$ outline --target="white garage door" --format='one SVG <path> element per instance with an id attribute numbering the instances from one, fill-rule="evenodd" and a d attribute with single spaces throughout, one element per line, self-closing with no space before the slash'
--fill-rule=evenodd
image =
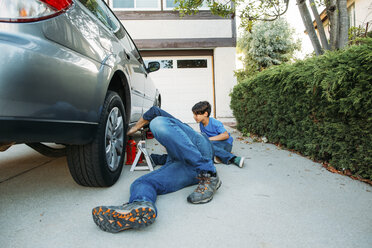
<path id="1" fill-rule="evenodd" d="M 194 123 L 194 121 L 191 109 L 195 103 L 207 100 L 212 106 L 212 114 L 213 112 L 213 83 L 212 60 L 211 56 L 190 57 L 186 56 L 180 57 L 144 57 L 146 64 L 151 61 L 158 61 L 161 65 L 161 69 L 158 71 L 150 74 L 161 94 L 161 105 L 163 109 L 182 121 L 188 123 Z"/>

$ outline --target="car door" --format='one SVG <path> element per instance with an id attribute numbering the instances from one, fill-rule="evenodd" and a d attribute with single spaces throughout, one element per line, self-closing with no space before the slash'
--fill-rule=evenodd
<path id="1" fill-rule="evenodd" d="M 143 107 L 142 109 L 144 113 L 146 111 L 153 106 L 155 101 L 156 95 L 156 88 L 154 83 L 149 76 L 149 73 L 146 68 L 147 68 L 140 53 L 129 35 L 126 37 L 128 37 L 130 44 L 132 47 L 132 52 L 136 58 L 139 66 L 138 70 L 144 80 L 144 82 L 143 102 L 142 103 Z"/>
<path id="2" fill-rule="evenodd" d="M 129 65 L 131 73 L 131 86 L 130 84 L 132 95 L 132 111 L 131 122 L 137 121 L 142 115 L 143 111 L 143 107 L 145 95 L 145 82 L 147 78 L 147 72 L 145 68 L 141 57 L 136 47 L 127 32 L 124 38 L 122 39 L 126 39 L 125 43 L 129 44 L 130 48 L 129 53 L 125 55 L 129 57 Z"/>

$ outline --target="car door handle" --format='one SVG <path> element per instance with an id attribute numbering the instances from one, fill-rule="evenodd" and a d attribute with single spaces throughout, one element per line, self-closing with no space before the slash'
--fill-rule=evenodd
<path id="1" fill-rule="evenodd" d="M 134 94 L 135 93 L 138 95 L 143 95 L 145 94 L 141 91 L 137 90 L 133 88 L 131 88 Z"/>

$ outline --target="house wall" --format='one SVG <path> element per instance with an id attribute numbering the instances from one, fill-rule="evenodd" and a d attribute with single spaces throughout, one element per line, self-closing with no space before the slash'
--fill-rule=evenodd
<path id="1" fill-rule="evenodd" d="M 236 67 L 235 63 L 236 51 L 235 47 L 226 47 L 222 48 L 214 48 L 214 62 L 215 82 L 216 108 L 217 112 L 216 114 L 217 118 L 220 117 L 229 117 L 233 116 L 230 107 L 230 99 L 231 99 L 229 95 L 233 88 L 237 83 L 236 77 L 234 75 L 234 71 Z"/>
<path id="2" fill-rule="evenodd" d="M 348 6 L 349 6 L 353 3 L 355 3 L 355 24 L 357 27 L 360 26 L 365 27 L 366 23 L 369 22 L 369 26 L 371 30 L 372 24 L 372 1 L 370 0 L 351 0 L 353 1 L 348 1 Z"/>
<path id="3" fill-rule="evenodd" d="M 205 52 L 208 52 L 213 60 L 213 67 L 211 71 L 213 74 L 210 90 L 206 95 L 212 94 L 215 105 L 211 102 L 216 111 L 216 117 L 232 117 L 232 112 L 230 108 L 230 99 L 229 94 L 236 82 L 234 74 L 235 67 L 236 25 L 235 19 L 219 17 L 211 14 L 209 10 L 201 10 L 199 14 L 181 17 L 178 12 L 171 9 L 166 9 L 164 4 L 165 2 L 158 1 L 163 4 L 159 10 L 134 10 L 114 9 L 115 14 L 120 20 L 144 56 L 150 58 L 173 57 L 186 56 L 196 58 L 207 55 Z M 166 77 L 171 76 L 171 72 L 169 75 L 165 74 Z M 198 71 L 196 68 L 195 74 L 196 76 Z"/>
<path id="4" fill-rule="evenodd" d="M 231 20 L 221 19 L 223 20 L 123 20 L 123 24 L 134 39 L 170 39 L 205 38 L 223 38 L 232 37 Z"/>
<path id="5" fill-rule="evenodd" d="M 347 3 L 348 10 L 350 9 L 353 4 L 354 4 L 354 10 L 352 10 L 352 13 L 350 17 L 354 20 L 349 20 L 351 21 L 350 26 L 366 28 L 366 24 L 369 23 L 368 26 L 368 30 L 371 31 L 372 29 L 372 4 L 371 0 L 348 0 Z M 329 40 L 330 39 L 329 28 L 329 20 L 326 14 L 324 9 L 323 12 L 319 15 L 322 20 L 327 39 Z M 319 33 L 317 28 L 316 30 L 319 38 Z M 314 24 L 316 27 L 316 24 L 314 20 Z"/>
<path id="6" fill-rule="evenodd" d="M 348 10 L 354 3 L 354 10 L 352 10 L 353 14 L 352 12 L 351 18 L 354 20 L 351 20 L 351 25 L 357 27 L 361 27 L 366 28 L 366 24 L 369 23 L 368 28 L 369 26 L 368 30 L 372 30 L 372 2 L 369 0 L 349 0 L 347 3 Z M 326 35 L 329 40 L 329 20 L 330 19 L 326 18 L 326 15 L 323 10 L 321 17 L 323 21 L 323 25 L 325 28 Z"/>

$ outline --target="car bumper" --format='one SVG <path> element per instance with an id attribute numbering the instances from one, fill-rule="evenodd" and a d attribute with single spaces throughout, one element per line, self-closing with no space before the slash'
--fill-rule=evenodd
<path id="1" fill-rule="evenodd" d="M 22 117 L 37 119 L 46 119 L 80 121 L 94 122 L 98 120 L 99 107 L 103 103 L 104 95 L 102 96 L 98 81 L 100 76 L 100 71 L 101 65 L 90 60 L 52 42 L 43 41 L 35 42 L 32 40 L 25 40 L 17 36 L 12 37 L 8 36 L 6 41 L 2 38 L 0 34 L 0 117 Z"/>
<path id="2" fill-rule="evenodd" d="M 107 67 L 74 51 L 52 41 L 27 34 L 12 32 L 0 25 L 0 142 L 51 142 L 69 144 L 84 144 L 92 140 L 99 118 L 106 91 L 109 71 Z"/>
<path id="3" fill-rule="evenodd" d="M 90 143 L 93 139 L 97 129 L 97 123 L 75 122 L 62 122 L 46 120 L 36 120 L 13 118 L 14 119 L 6 118 L 0 118 L 0 142 L 3 143 L 13 142 L 20 143 L 49 142 L 63 144 L 73 144 L 80 145 Z"/>

